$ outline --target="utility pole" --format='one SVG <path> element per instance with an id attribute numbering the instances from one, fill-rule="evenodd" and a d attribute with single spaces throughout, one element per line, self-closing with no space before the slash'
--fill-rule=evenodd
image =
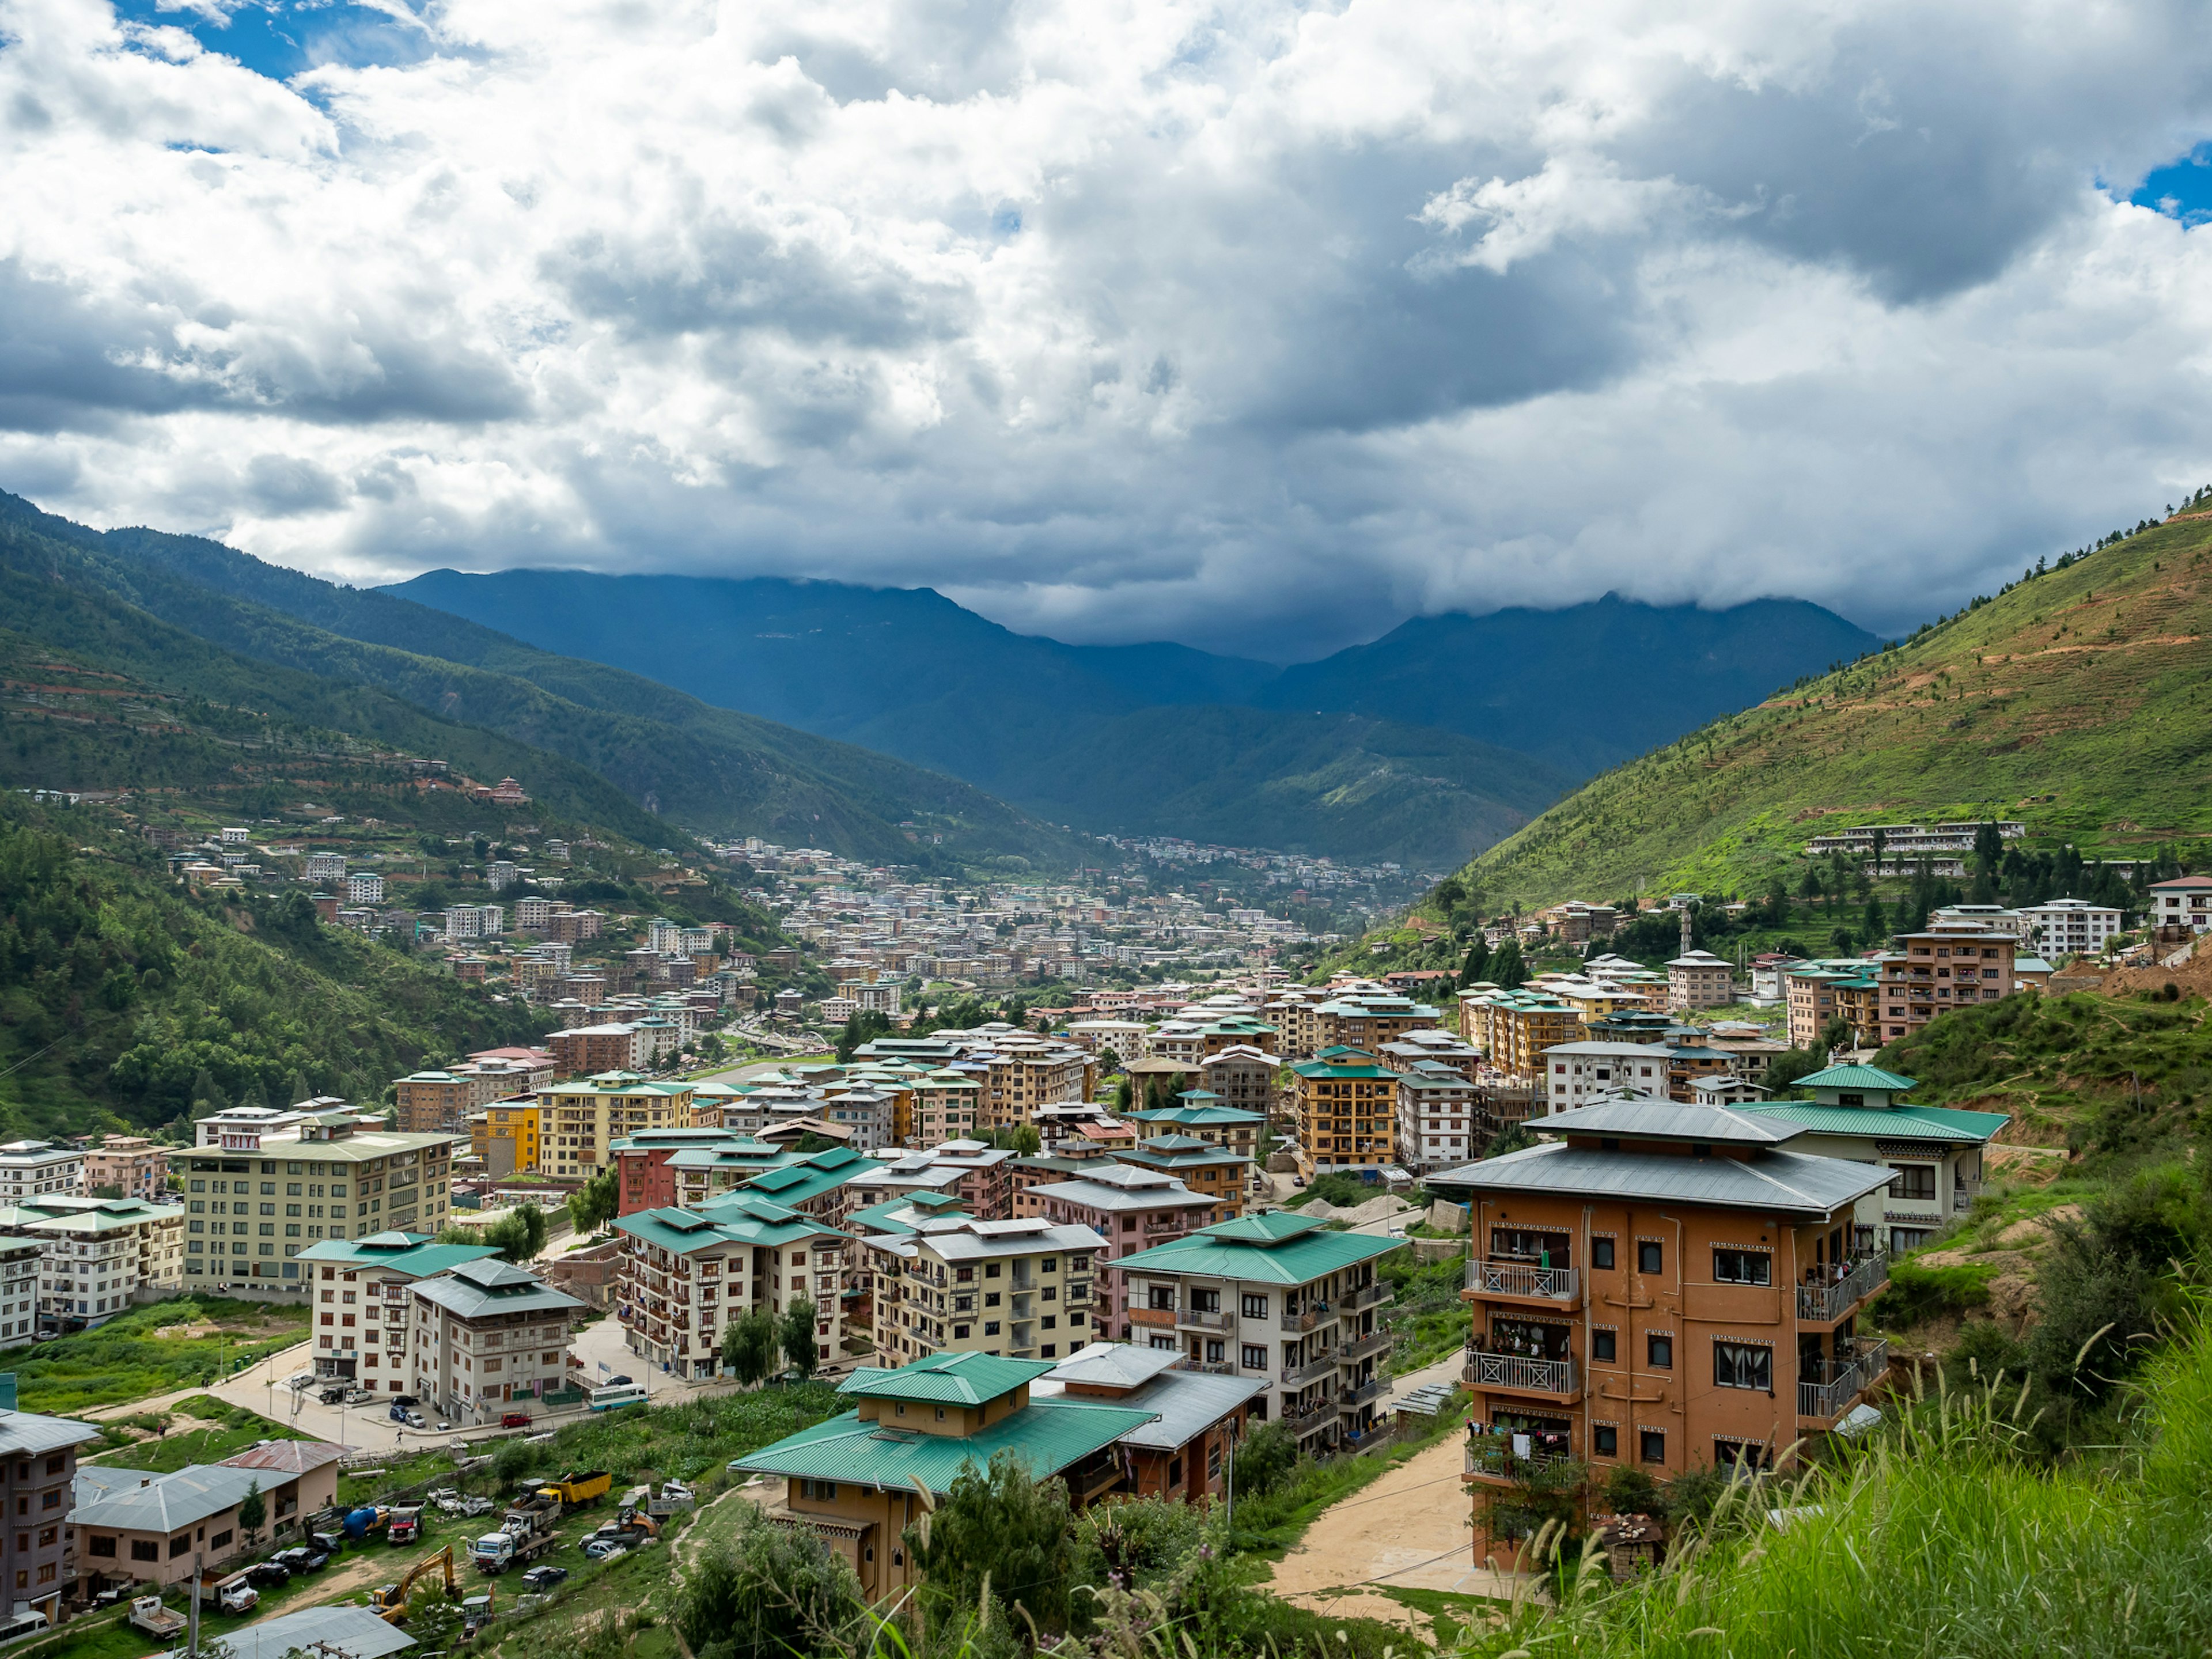
<path id="1" fill-rule="evenodd" d="M 188 1659 L 198 1659 L 201 1590 L 202 1587 L 203 1556 L 196 1551 L 190 1595 L 187 1651 Z"/>

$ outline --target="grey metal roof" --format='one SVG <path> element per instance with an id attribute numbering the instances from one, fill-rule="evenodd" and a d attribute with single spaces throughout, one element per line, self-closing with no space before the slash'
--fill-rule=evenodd
<path id="1" fill-rule="evenodd" d="M 72 1419 L 19 1411 L 0 1412 L 0 1456 L 18 1454 L 46 1454 L 99 1437 L 100 1431 L 91 1425 Z"/>
<path id="2" fill-rule="evenodd" d="M 367 1607 L 341 1604 L 307 1608 L 241 1627 L 223 1636 L 222 1641 L 234 1659 L 281 1659 L 289 1652 L 340 1652 L 354 1659 L 380 1659 L 416 1645 L 415 1639 Z"/>
<path id="3" fill-rule="evenodd" d="M 1533 1133 L 1709 1143 L 1770 1146 L 1787 1141 L 1806 1132 L 1803 1126 L 1771 1116 L 1752 1117 L 1723 1106 L 1679 1103 L 1632 1095 L 1617 1095 L 1595 1100 L 1583 1106 L 1527 1121 L 1526 1127 Z"/>
<path id="4" fill-rule="evenodd" d="M 150 1475 L 136 1469 L 81 1464 L 75 1478 L 75 1505 L 70 1518 L 73 1526 L 172 1534 L 234 1508 L 262 1477 L 259 1471 L 223 1465 L 191 1466 L 165 1474 Z"/>
<path id="5" fill-rule="evenodd" d="M 1134 1389 L 1177 1365 L 1182 1358 L 1179 1350 L 1139 1347 L 1128 1343 L 1102 1341 L 1089 1344 L 1058 1364 L 1044 1380 Z"/>
<path id="6" fill-rule="evenodd" d="M 509 1312 L 583 1308 L 584 1303 L 550 1288 L 532 1275 L 507 1263 L 495 1260 L 462 1264 L 447 1274 L 420 1282 L 414 1287 L 415 1294 L 464 1319 Z"/>
<path id="7" fill-rule="evenodd" d="M 1747 1158 L 1698 1157 L 1634 1150 L 1606 1152 L 1550 1143 L 1426 1177 L 1429 1187 L 1472 1193 L 1548 1193 L 1583 1197 L 1688 1203 L 1720 1207 L 1831 1216 L 1893 1178 L 1887 1167 L 1778 1150 L 1763 1150 Z"/>
<path id="8" fill-rule="evenodd" d="M 1132 1392 L 1114 1398 L 1111 1404 L 1156 1413 L 1155 1419 L 1121 1435 L 1121 1443 L 1170 1452 L 1181 1448 L 1269 1387 L 1265 1380 L 1175 1369 L 1181 1354 L 1170 1350 L 1139 1349 L 1127 1344 L 1099 1342 L 1089 1345 L 1032 1386 L 1032 1398 L 1049 1402 L 1055 1397 L 1070 1404 L 1105 1403 L 1065 1393 L 1067 1382 L 1132 1388 Z"/>
<path id="9" fill-rule="evenodd" d="M 1114 1164 L 1071 1181 L 1039 1185 L 1030 1189 L 1033 1195 L 1061 1200 L 1105 1212 L 1142 1211 L 1182 1206 L 1204 1207 L 1218 1202 L 1214 1198 L 1192 1191 L 1178 1179 L 1140 1166 Z"/>

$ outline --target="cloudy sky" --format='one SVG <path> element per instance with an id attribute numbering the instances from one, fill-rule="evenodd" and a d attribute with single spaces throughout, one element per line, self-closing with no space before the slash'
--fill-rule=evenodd
<path id="1" fill-rule="evenodd" d="M 1630 595 L 1711 604 L 1790 593 L 1894 629 L 2212 482 L 2212 243 L 2191 223 L 2212 201 L 2212 32 L 2184 4 L 1828 3 L 1189 0 L 748 0 L 748 3 L 0 0 L 0 484 L 85 521 L 205 531 L 273 559 L 358 581 L 517 563 L 798 574 L 937 587 L 1011 625 L 1081 641 L 1169 637 L 1287 659 L 1376 635 L 1411 612 Z"/>

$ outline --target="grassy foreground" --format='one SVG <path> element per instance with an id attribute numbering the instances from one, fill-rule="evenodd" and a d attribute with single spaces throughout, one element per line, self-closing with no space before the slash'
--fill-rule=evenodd
<path id="1" fill-rule="evenodd" d="M 15 1372 L 22 1410 L 59 1414 L 161 1395 L 191 1384 L 208 1382 L 307 1339 L 309 1315 L 306 1307 L 185 1296 L 134 1308 L 94 1329 L 0 1352 L 0 1370 Z"/>
<path id="2" fill-rule="evenodd" d="M 1704 1543 L 1680 1548 L 1662 1572 L 1616 1589 L 1596 1559 L 1560 1564 L 1571 1585 L 1557 1612 L 1523 1605 L 1501 1629 L 1470 1635 L 1462 1654 L 1717 1659 L 2013 1659 L 2033 1653 L 2095 1659 L 2204 1653 L 2212 1639 L 2212 1559 L 2208 1554 L 2203 1496 L 2212 1475 L 2212 1334 L 2201 1316 L 2146 1370 L 2122 1444 L 2091 1449 L 2053 1470 L 2033 1459 L 2013 1419 L 2013 1395 L 2001 1389 L 1909 1407 L 1900 1431 L 1785 1496 L 1760 1484 L 1745 1487 L 1717 1514 Z M 1781 1526 L 1768 1518 L 1769 1504 L 1790 1504 Z"/>

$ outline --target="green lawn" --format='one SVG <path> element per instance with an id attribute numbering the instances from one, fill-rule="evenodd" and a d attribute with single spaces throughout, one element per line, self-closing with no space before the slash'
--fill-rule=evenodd
<path id="1" fill-rule="evenodd" d="M 222 1407 L 222 1416 L 211 1423 L 179 1413 L 170 1415 L 171 1429 L 155 1438 L 135 1443 L 121 1449 L 99 1452 L 83 1461 L 156 1472 L 170 1472 L 189 1465 L 216 1463 L 265 1439 L 294 1439 L 311 1437 L 241 1408 Z"/>
<path id="2" fill-rule="evenodd" d="M 0 1370 L 15 1373 L 20 1407 L 27 1411 L 61 1414 L 163 1395 L 197 1382 L 211 1381 L 306 1339 L 309 1316 L 305 1307 L 182 1297 L 133 1309 L 92 1330 L 0 1352 Z"/>

